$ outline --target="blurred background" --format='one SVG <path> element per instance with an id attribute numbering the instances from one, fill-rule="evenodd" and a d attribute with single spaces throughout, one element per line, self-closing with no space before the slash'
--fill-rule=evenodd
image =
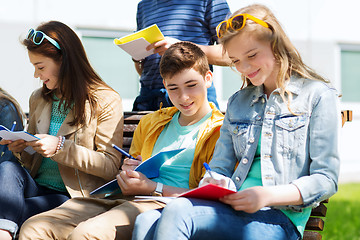
<path id="1" fill-rule="evenodd" d="M 28 99 L 32 91 L 41 86 L 39 80 L 33 77 L 33 68 L 28 59 L 27 53 L 19 41 L 27 34 L 29 28 L 36 27 L 39 23 L 50 20 L 56 20 L 61 21 L 73 28 L 81 38 L 91 63 L 103 79 L 121 94 L 125 111 L 131 111 L 134 98 L 138 95 L 139 85 L 138 76 L 129 55 L 113 44 L 113 39 L 118 38 L 133 32 L 136 28 L 136 13 L 138 0 L 106 0 L 102 1 L 94 0 L 65 0 L 61 1 L 47 0 L 0 0 L 0 86 L 12 94 L 20 103 L 24 111 L 28 112 Z M 360 2 L 356 0 L 344 0 L 340 2 L 333 0 L 303 0 L 299 1 L 277 0 L 252 1 L 248 0 L 227 0 L 232 12 L 242 7 L 255 2 L 264 4 L 271 8 L 282 24 L 289 37 L 297 47 L 306 63 L 330 80 L 343 96 L 341 100 L 341 109 L 353 109 L 353 122 L 345 124 L 341 132 L 341 172 L 340 183 L 360 182 L 360 157 L 356 150 L 359 144 L 356 139 L 360 131 L 360 35 L 358 13 Z M 216 89 L 221 110 L 225 111 L 228 97 L 240 88 L 241 84 L 240 77 L 227 67 L 215 67 L 214 72 Z"/>

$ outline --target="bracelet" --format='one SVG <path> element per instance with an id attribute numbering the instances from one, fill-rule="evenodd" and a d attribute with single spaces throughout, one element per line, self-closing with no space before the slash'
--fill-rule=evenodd
<path id="1" fill-rule="evenodd" d="M 59 136 L 59 141 L 55 152 L 54 155 L 58 153 L 58 151 L 62 149 L 64 145 L 65 139 L 65 137 L 63 136 Z"/>

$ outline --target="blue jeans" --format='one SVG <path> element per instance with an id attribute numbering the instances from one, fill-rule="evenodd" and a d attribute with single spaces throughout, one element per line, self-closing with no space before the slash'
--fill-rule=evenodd
<path id="1" fill-rule="evenodd" d="M 14 235 L 25 220 L 34 215 L 54 208 L 60 205 L 69 199 L 69 194 L 60 192 L 40 186 L 39 186 L 30 175 L 18 162 L 10 161 L 5 161 L 0 163 L 0 229 L 6 230 Z"/>
<path id="2" fill-rule="evenodd" d="M 300 239 L 300 235 L 296 228 L 288 218 L 281 211 L 268 208 L 264 208 L 252 214 L 246 213 L 242 211 L 236 211 L 228 205 L 218 202 L 195 199 L 178 198 L 169 203 L 162 211 L 156 210 L 152 210 L 141 214 L 137 217 L 133 234 L 133 240 L 142 239 L 154 239 L 159 240 L 176 239 L 217 240 L 215 239 L 258 240 L 285 240 Z"/>

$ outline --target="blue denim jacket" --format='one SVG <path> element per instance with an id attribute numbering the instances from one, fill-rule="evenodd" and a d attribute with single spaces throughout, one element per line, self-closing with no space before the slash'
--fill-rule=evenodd
<path id="1" fill-rule="evenodd" d="M 16 108 L 12 102 L 6 99 L 0 99 L 0 125 L 2 125 L 9 129 L 11 129 L 12 126 L 14 121 L 18 122 L 17 123 L 15 129 L 15 131 L 19 131 L 24 129 L 23 128 L 22 120 L 19 115 L 16 109 Z M 7 146 L 0 145 L 0 162 L 8 160 L 12 160 L 16 161 L 16 159 L 14 155 L 8 150 Z M 4 153 L 1 157 L 1 151 L 4 151 Z"/>
<path id="2" fill-rule="evenodd" d="M 290 208 L 300 210 L 305 207 L 315 206 L 321 201 L 336 193 L 339 170 L 338 133 L 341 125 L 340 120 L 340 111 L 338 107 L 338 98 L 336 90 L 324 82 L 297 78 L 293 77 L 287 86 L 288 90 L 293 94 L 290 107 L 291 113 L 276 89 L 267 100 L 262 87 L 249 86 L 237 92 L 229 99 L 225 117 L 220 136 L 215 148 L 214 156 L 210 164 L 213 171 L 232 179 L 238 190 L 245 179 L 252 163 L 259 138 L 261 133 L 261 166 L 262 182 L 264 186 L 282 185 L 291 183 L 297 186 L 302 196 L 304 204 L 300 206 L 286 206 Z M 239 166 L 235 169 L 237 162 Z"/>

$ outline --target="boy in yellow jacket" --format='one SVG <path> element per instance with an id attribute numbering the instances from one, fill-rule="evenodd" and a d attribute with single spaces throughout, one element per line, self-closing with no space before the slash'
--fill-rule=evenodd
<path id="1" fill-rule="evenodd" d="M 130 239 L 136 216 L 144 211 L 162 208 L 165 204 L 154 200 L 150 201 L 133 201 L 135 195 L 152 195 L 174 197 L 192 188 L 197 187 L 200 180 L 204 174 L 203 163 L 211 160 L 216 142 L 219 136 L 223 118 L 221 112 L 211 103 L 207 99 L 207 88 L 211 87 L 212 77 L 206 56 L 200 48 L 190 42 L 180 42 L 171 46 L 163 55 L 160 65 L 160 69 L 164 85 L 174 106 L 169 108 L 161 109 L 142 118 L 134 134 L 130 152 L 137 160 L 126 158 L 117 179 L 123 195 L 118 199 L 75 198 L 68 201 L 56 209 L 34 216 L 23 224 L 20 234 L 20 239 Z M 143 160 L 163 151 L 172 150 L 186 148 L 164 163 L 160 170 L 160 177 L 149 179 L 141 173 L 134 170 Z"/>

